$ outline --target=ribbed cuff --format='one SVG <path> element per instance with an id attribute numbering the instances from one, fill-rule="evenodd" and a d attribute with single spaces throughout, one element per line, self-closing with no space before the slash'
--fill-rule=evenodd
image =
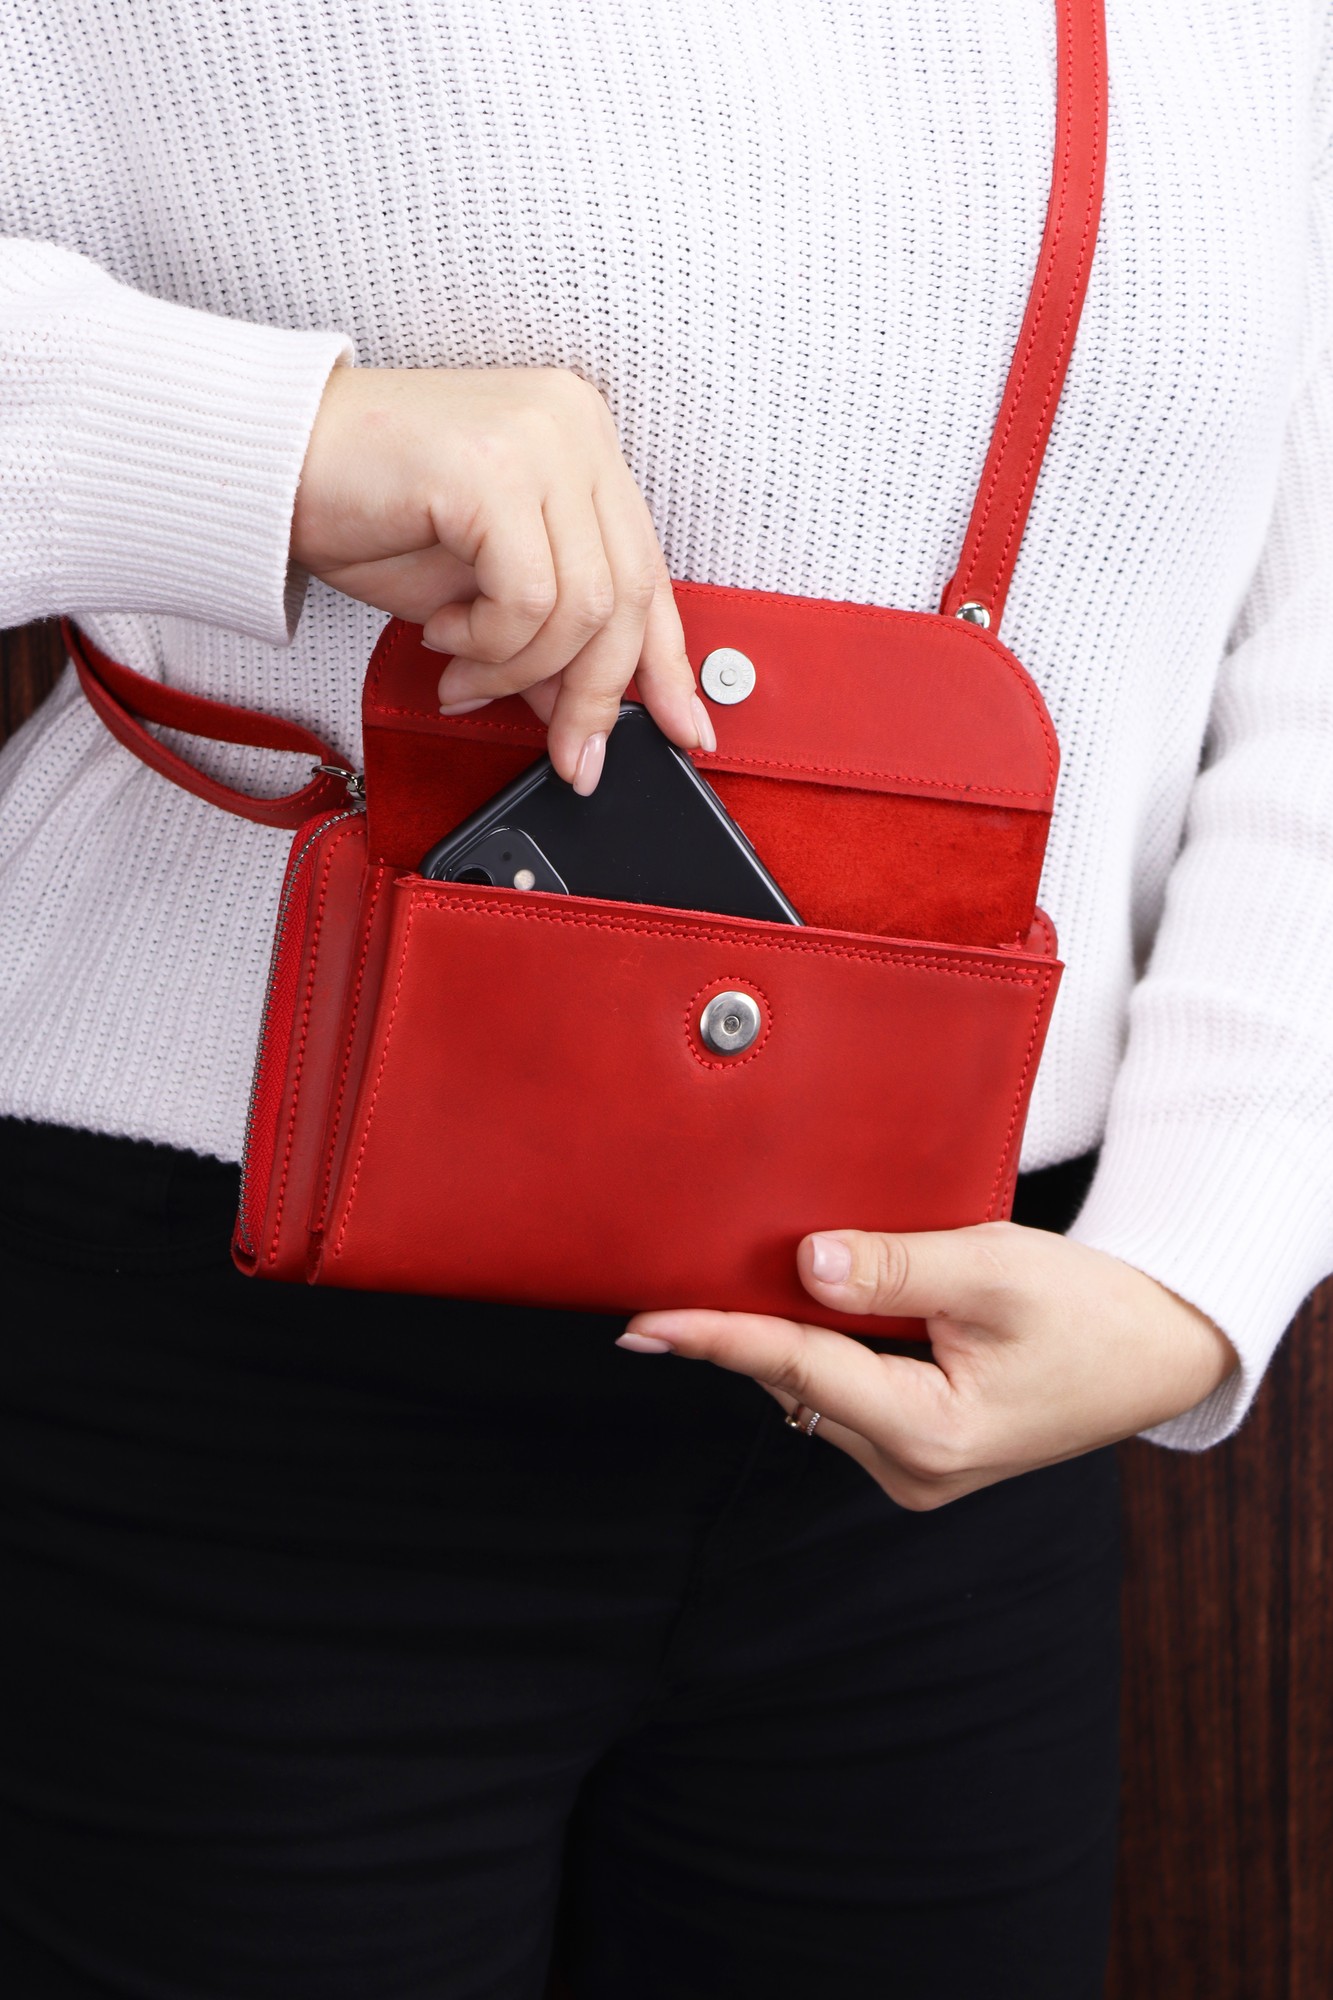
<path id="1" fill-rule="evenodd" d="M 330 369 L 350 357 L 350 344 L 341 333 L 288 331 L 218 317 L 138 293 L 78 259 L 87 275 L 68 289 L 57 311 L 34 311 L 32 324 L 44 367 L 28 375 L 27 412 L 44 430 L 48 491 L 33 494 L 47 532 L 39 560 L 53 608 L 72 612 L 127 611 L 173 615 L 220 626 L 271 644 L 289 644 L 299 617 L 306 580 L 287 557 L 294 498 L 310 432 Z"/>
<path id="2" fill-rule="evenodd" d="M 1224 1383 L 1198 1406 L 1142 1434 L 1154 1442 L 1182 1450 L 1203 1450 L 1233 1432 L 1244 1418 L 1272 1353 L 1304 1299 L 1333 1266 L 1333 1208 L 1327 1174 L 1265 1135 L 1230 1124 L 1113 1118 L 1091 1191 L 1069 1235 L 1138 1268 L 1208 1315 L 1236 1347 L 1240 1365 Z"/>

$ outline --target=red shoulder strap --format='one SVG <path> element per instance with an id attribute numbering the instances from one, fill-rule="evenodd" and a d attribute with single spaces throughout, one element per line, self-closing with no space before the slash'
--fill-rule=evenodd
<path id="1" fill-rule="evenodd" d="M 997 630 L 1074 342 L 1091 266 L 1100 217 L 1106 154 L 1108 84 L 1104 0 L 1057 0 L 1058 76 L 1054 168 L 1044 233 L 1027 307 L 957 569 L 944 594 L 940 610 Z"/>
<path id="2" fill-rule="evenodd" d="M 340 758 L 311 731 L 284 718 L 231 705 L 168 687 L 109 659 L 68 619 L 62 621 L 63 635 L 86 697 L 112 735 L 146 764 L 182 788 L 213 805 L 260 824 L 294 830 L 312 816 L 347 804 L 354 777 Z M 171 750 L 144 726 L 145 721 L 221 742 L 307 754 L 317 773 L 303 789 L 274 798 L 253 797 L 210 777 Z"/>
<path id="3" fill-rule="evenodd" d="M 1107 77 L 1104 0 L 1056 0 L 1058 73 L 1054 168 L 1044 233 L 1025 315 L 957 570 L 944 595 L 940 610 L 997 629 L 1075 337 L 1097 237 L 1106 153 Z M 310 816 L 346 802 L 348 779 L 337 756 L 311 732 L 292 722 L 170 689 L 110 660 L 65 620 L 65 636 L 86 696 L 111 733 L 144 762 L 194 795 L 261 824 L 294 829 Z M 153 737 L 145 720 L 214 740 L 310 754 L 318 770 L 315 779 L 301 791 L 276 799 L 253 798 L 204 775 Z"/>

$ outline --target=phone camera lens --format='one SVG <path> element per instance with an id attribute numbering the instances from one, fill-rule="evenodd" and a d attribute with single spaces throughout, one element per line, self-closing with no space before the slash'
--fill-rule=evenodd
<path id="1" fill-rule="evenodd" d="M 493 878 L 487 870 L 474 866 L 461 871 L 453 879 L 459 883 L 493 886 Z"/>

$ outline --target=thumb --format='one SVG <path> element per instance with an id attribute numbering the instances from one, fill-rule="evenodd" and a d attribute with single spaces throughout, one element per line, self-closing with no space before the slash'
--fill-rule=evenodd
<path id="1" fill-rule="evenodd" d="M 797 1260 L 801 1281 L 810 1295 L 831 1308 L 847 1313 L 975 1322 L 1000 1332 L 1020 1322 L 1027 1308 L 1030 1290 L 1024 1276 L 1031 1254 L 1024 1240 L 1041 1234 L 1009 1223 L 989 1223 L 947 1231 L 894 1234 L 848 1230 L 816 1233 L 806 1237 L 798 1247 Z"/>

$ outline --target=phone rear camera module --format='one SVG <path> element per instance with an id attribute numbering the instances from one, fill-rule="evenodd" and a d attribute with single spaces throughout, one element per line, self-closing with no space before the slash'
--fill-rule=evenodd
<path id="1" fill-rule="evenodd" d="M 532 837 L 520 828 L 501 827 L 486 829 L 472 837 L 441 844 L 452 852 L 433 851 L 427 858 L 424 871 L 429 877 L 461 884 L 511 888 L 521 892 L 535 890 L 568 895 L 567 885 Z"/>

